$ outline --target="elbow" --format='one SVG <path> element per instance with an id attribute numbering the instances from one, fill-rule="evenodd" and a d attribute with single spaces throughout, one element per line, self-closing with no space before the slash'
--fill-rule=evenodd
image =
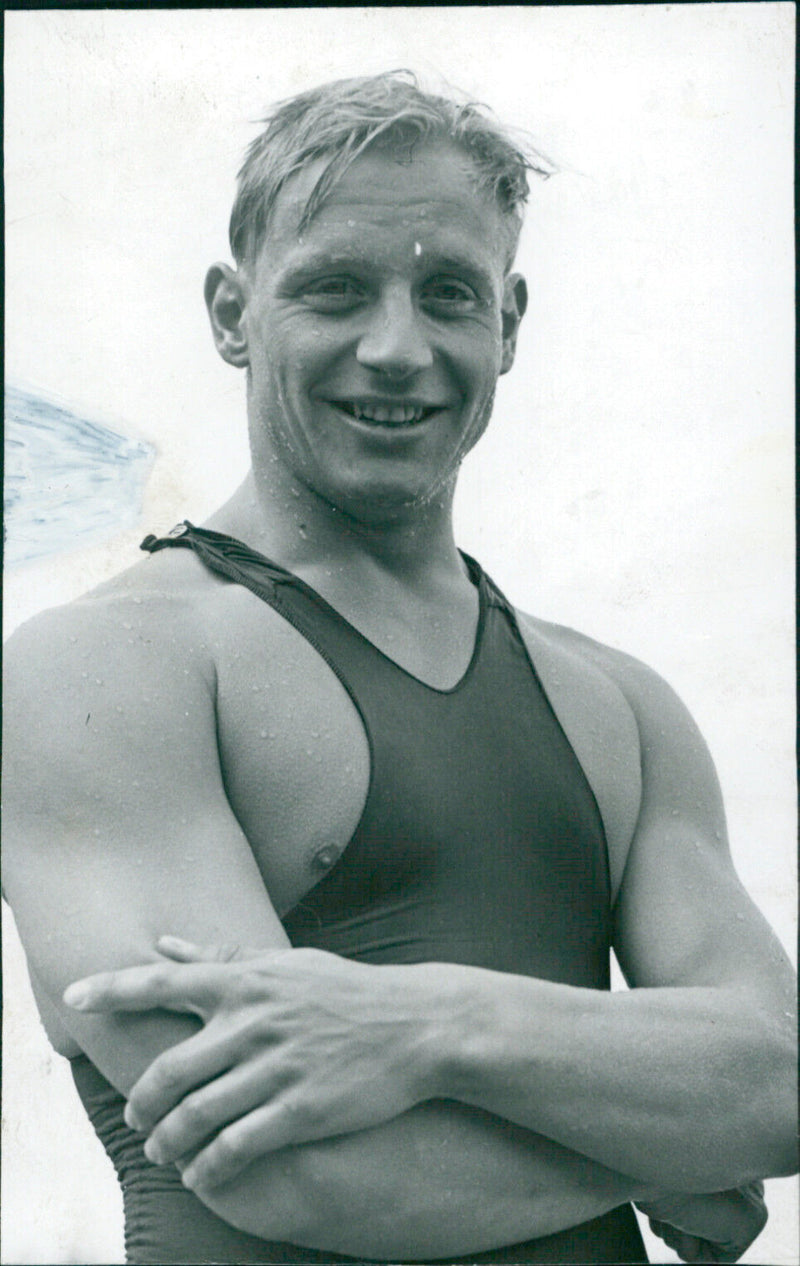
<path id="1" fill-rule="evenodd" d="M 781 1025 L 775 1027 L 769 1044 L 764 1074 L 761 1078 L 762 1091 L 761 1100 L 761 1137 L 768 1166 L 759 1177 L 779 1177 L 792 1175 L 798 1171 L 798 1093 L 797 1034 L 792 1014 L 784 1012 Z M 758 1128 L 755 1121 L 752 1128 Z"/>
<path id="2" fill-rule="evenodd" d="M 799 1149 L 798 1130 L 798 1098 L 796 1050 L 790 1050 L 786 1055 L 772 1085 L 765 1093 L 764 1119 L 767 1123 L 767 1128 L 762 1127 L 762 1143 L 765 1153 L 765 1162 L 767 1166 L 759 1176 L 764 1177 L 783 1177 L 795 1174 L 798 1170 Z"/>
<path id="3" fill-rule="evenodd" d="M 763 1023 L 763 1017 L 754 1017 L 751 1025 L 740 1031 L 706 1081 L 705 1108 L 690 1120 L 683 1118 L 687 1131 L 682 1173 L 669 1176 L 669 1186 L 687 1193 L 713 1192 L 736 1188 L 761 1179 L 788 1176 L 798 1171 L 797 1067 L 794 1036 L 782 1027 Z"/>
<path id="4" fill-rule="evenodd" d="M 739 1089 L 739 1100 L 743 1107 L 739 1127 L 739 1154 L 745 1170 L 743 1181 L 793 1175 L 798 1169 L 798 1092 L 795 1032 L 786 1025 L 761 1026 L 759 1048 L 752 1058 L 745 1084 Z"/>

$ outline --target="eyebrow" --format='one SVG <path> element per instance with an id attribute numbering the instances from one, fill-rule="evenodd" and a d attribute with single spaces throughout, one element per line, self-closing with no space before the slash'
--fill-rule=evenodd
<path id="1" fill-rule="evenodd" d="M 282 281 L 301 281 L 325 271 L 363 266 L 373 263 L 371 256 L 362 253 L 356 247 L 350 251 L 317 251 L 296 260 L 287 260 L 282 275 Z M 421 254 L 414 257 L 415 264 L 420 270 L 432 267 L 438 271 L 450 271 L 465 274 L 489 289 L 493 288 L 493 274 L 484 264 L 472 258 L 449 251 L 441 253 L 424 249 Z"/>

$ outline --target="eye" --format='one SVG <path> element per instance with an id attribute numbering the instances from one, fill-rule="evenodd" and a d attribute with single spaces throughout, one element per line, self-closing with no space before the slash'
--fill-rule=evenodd
<path id="1" fill-rule="evenodd" d="M 339 276 L 320 279 L 303 286 L 302 297 L 304 302 L 316 311 L 336 313 L 349 311 L 362 301 L 364 294 L 364 288 L 356 279 L 346 276 Z"/>
<path id="2" fill-rule="evenodd" d="M 442 276 L 429 279 L 423 287 L 421 297 L 425 306 L 443 314 L 460 315 L 469 313 L 484 305 L 480 297 L 472 286 L 458 278 Z"/>

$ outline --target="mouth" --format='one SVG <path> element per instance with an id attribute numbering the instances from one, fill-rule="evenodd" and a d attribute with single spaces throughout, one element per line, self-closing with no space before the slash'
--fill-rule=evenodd
<path id="1" fill-rule="evenodd" d="M 446 407 L 442 405 L 430 405 L 412 401 L 399 401 L 337 400 L 328 401 L 331 405 L 352 419 L 370 425 L 393 428 L 418 425 Z"/>

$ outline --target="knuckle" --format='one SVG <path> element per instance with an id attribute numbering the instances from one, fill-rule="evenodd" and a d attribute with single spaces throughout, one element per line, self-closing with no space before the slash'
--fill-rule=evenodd
<path id="1" fill-rule="evenodd" d="M 150 982 L 158 991 L 165 991 L 170 979 L 170 970 L 169 966 L 163 963 L 157 963 L 151 969 L 151 975 Z"/>
<path id="2" fill-rule="evenodd" d="M 180 1090 L 182 1083 L 182 1078 L 180 1065 L 174 1057 L 168 1056 L 157 1061 L 151 1068 L 150 1087 L 151 1094 L 160 1097 L 173 1095 Z"/>
<path id="3" fill-rule="evenodd" d="M 213 1110 L 207 1099 L 200 1094 L 188 1096 L 183 1102 L 178 1110 L 184 1126 L 195 1132 L 209 1132 L 215 1124 Z"/>
<path id="4" fill-rule="evenodd" d="M 227 984 L 225 1000 L 231 1007 L 238 1008 L 250 1003 L 255 993 L 254 979 L 255 973 L 248 970 L 236 974 Z"/>
<path id="5" fill-rule="evenodd" d="M 293 1138 L 302 1138 L 311 1137 L 318 1131 L 320 1124 L 320 1111 L 315 1105 L 303 1099 L 289 1098 L 284 1101 L 282 1105 L 284 1120 Z"/>
<path id="6" fill-rule="evenodd" d="M 232 1127 L 221 1132 L 211 1147 L 208 1148 L 203 1167 L 203 1181 L 210 1186 L 217 1186 L 226 1181 L 246 1163 L 247 1158 L 236 1132 Z"/>
<path id="7" fill-rule="evenodd" d="M 265 1043 L 268 1047 L 273 1037 L 274 1021 L 270 1011 L 262 1006 L 250 1017 L 241 1034 L 242 1042 L 245 1049 L 250 1057 L 256 1057 L 264 1053 Z"/>
<path id="8" fill-rule="evenodd" d="M 245 992 L 247 996 L 256 998 L 264 996 L 266 991 L 265 986 L 266 984 L 264 972 L 252 967 L 246 967 L 237 977 L 241 989 Z"/>

